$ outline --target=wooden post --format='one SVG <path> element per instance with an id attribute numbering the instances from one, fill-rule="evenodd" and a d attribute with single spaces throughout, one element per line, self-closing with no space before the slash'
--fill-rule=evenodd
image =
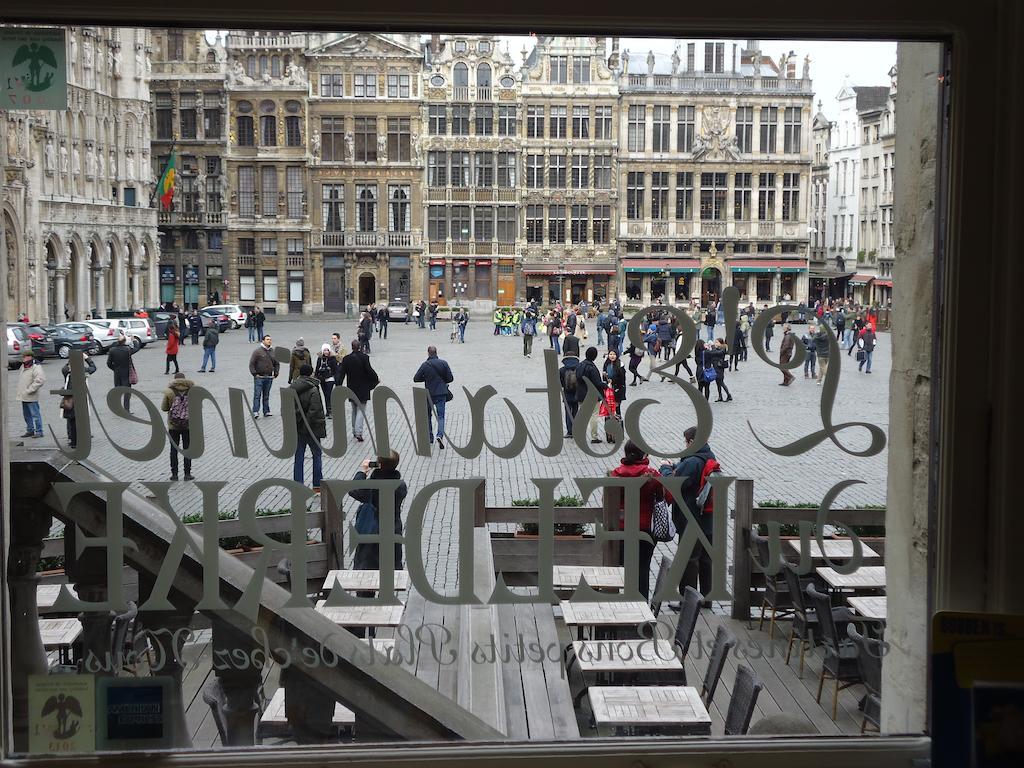
<path id="1" fill-rule="evenodd" d="M 321 533 L 323 542 L 326 546 L 327 560 L 327 570 L 343 568 L 344 541 L 343 518 L 341 503 L 335 499 L 329 487 L 324 485 L 321 492 L 321 506 L 323 517 Z"/>
<path id="2" fill-rule="evenodd" d="M 751 561 L 749 556 L 750 534 L 753 510 L 753 479 L 737 479 L 735 489 L 733 579 L 733 589 L 732 618 L 747 621 L 750 615 L 750 579 Z"/>
<path id="3" fill-rule="evenodd" d="M 262 667 L 257 661 L 258 655 L 253 653 L 253 641 L 223 622 L 215 619 L 212 626 L 212 646 L 216 678 L 204 692 L 204 700 L 211 706 L 224 746 L 255 746 L 258 723 L 262 708 Z M 238 664 L 232 663 L 236 649 L 241 649 L 244 661 Z"/>
<path id="4" fill-rule="evenodd" d="M 602 521 L 606 530 L 617 530 L 619 526 L 620 512 L 622 505 L 622 497 L 623 489 L 619 487 L 606 487 L 603 493 L 603 512 Z M 617 541 L 607 541 L 602 546 L 602 565 L 607 566 L 618 566 L 620 562 L 620 554 L 622 543 Z"/>
<path id="5" fill-rule="evenodd" d="M 486 481 L 482 478 L 475 491 L 474 506 L 474 527 L 486 527 Z"/>
<path id="6" fill-rule="evenodd" d="M 322 744 L 329 743 L 337 738 L 337 729 L 333 724 L 335 698 L 331 692 L 316 684 L 313 679 L 294 668 L 289 667 L 281 669 L 280 682 L 285 691 L 285 713 L 296 742 L 300 744 Z"/>
<path id="7" fill-rule="evenodd" d="M 65 530 L 65 569 L 69 582 L 74 583 L 74 590 L 80 600 L 87 602 L 105 602 L 108 596 L 106 552 L 100 547 L 88 547 L 76 557 L 76 538 L 78 534 L 74 526 L 67 526 Z M 115 614 L 111 611 L 86 610 L 78 615 L 83 628 L 81 646 L 80 671 L 101 676 L 116 676 L 111 644 L 112 623 Z"/>

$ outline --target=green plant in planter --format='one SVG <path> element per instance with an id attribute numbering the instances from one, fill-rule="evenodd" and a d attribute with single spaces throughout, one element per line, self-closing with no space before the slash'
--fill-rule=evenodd
<path id="1" fill-rule="evenodd" d="M 37 568 L 37 572 L 60 570 L 65 567 L 65 558 L 62 554 L 57 556 L 40 558 Z"/>
<path id="2" fill-rule="evenodd" d="M 581 523 L 555 523 L 554 528 L 554 536 L 582 536 L 586 531 L 585 525 Z M 554 500 L 554 507 L 577 507 L 582 505 L 583 501 L 580 497 L 573 495 L 562 495 Z M 540 503 L 540 498 L 530 499 L 513 499 L 511 505 L 515 507 L 537 507 Z M 521 523 L 520 528 L 521 532 L 527 535 L 539 535 L 539 528 L 537 523 Z"/>
<path id="3" fill-rule="evenodd" d="M 821 505 L 813 502 L 799 502 L 795 503 L 777 499 L 769 499 L 758 502 L 757 506 L 760 508 L 788 508 L 811 509 L 816 509 Z"/>

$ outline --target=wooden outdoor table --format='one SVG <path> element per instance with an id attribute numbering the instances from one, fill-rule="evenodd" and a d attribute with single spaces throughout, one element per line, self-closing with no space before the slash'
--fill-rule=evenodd
<path id="1" fill-rule="evenodd" d="M 401 605 L 361 606 L 326 606 L 324 599 L 316 602 L 316 611 L 322 614 L 335 623 L 343 627 L 359 628 L 398 627 L 401 623 L 405 607 Z"/>
<path id="2" fill-rule="evenodd" d="M 582 671 L 597 673 L 611 672 L 666 671 L 680 671 L 684 668 L 676 655 L 673 643 L 663 638 L 656 641 L 644 640 L 599 641 L 574 641 L 572 644 L 574 655 Z"/>
<path id="3" fill-rule="evenodd" d="M 862 566 L 852 573 L 846 575 L 840 574 L 830 567 L 817 567 L 816 572 L 831 589 L 839 591 L 872 591 L 884 589 L 886 585 L 885 566 Z"/>
<path id="4" fill-rule="evenodd" d="M 324 594 L 328 594 L 337 583 L 343 591 L 380 591 L 380 572 L 376 570 L 330 570 L 327 574 L 322 587 Z M 396 591 L 406 591 L 409 587 L 409 576 L 407 571 L 394 571 L 394 584 Z"/>
<path id="5" fill-rule="evenodd" d="M 581 577 L 585 578 L 588 585 L 593 589 L 621 591 L 624 587 L 624 567 L 588 566 L 577 566 L 555 565 L 553 569 L 553 586 L 555 590 L 572 590 L 578 587 Z"/>
<path id="6" fill-rule="evenodd" d="M 867 618 L 885 621 L 887 617 L 887 600 L 886 596 L 852 596 L 847 599 L 848 604 L 861 615 Z"/>
<path id="7" fill-rule="evenodd" d="M 68 663 L 70 659 L 69 649 L 79 640 L 84 628 L 78 618 L 52 618 L 39 620 L 39 629 L 44 649 L 48 651 L 59 651 L 62 663 Z"/>
<path id="8" fill-rule="evenodd" d="M 47 611 L 53 608 L 55 602 L 64 584 L 41 584 L 37 586 L 36 598 L 37 602 L 37 608 L 41 611 Z"/>
<path id="9" fill-rule="evenodd" d="M 259 737 L 278 737 L 291 735 L 291 728 L 288 722 L 285 711 L 285 689 L 281 686 L 275 692 L 260 719 L 259 726 Z M 355 713 L 336 701 L 332 718 L 332 725 L 339 729 L 350 729 L 355 723 Z"/>
<path id="10" fill-rule="evenodd" d="M 622 686 L 610 687 L 596 686 L 589 689 L 588 693 L 594 720 L 601 735 L 613 735 L 622 728 L 638 732 L 669 733 L 688 735 L 711 735 L 711 718 L 696 688 L 688 686 Z"/>
<path id="11" fill-rule="evenodd" d="M 855 554 L 852 540 L 848 538 L 830 539 L 824 539 L 824 551 L 815 538 L 810 538 L 808 551 L 812 559 L 821 560 L 827 556 L 830 560 L 849 559 Z M 798 539 L 785 539 L 786 543 L 798 554 L 801 552 L 802 542 Z M 876 552 L 862 543 L 862 558 L 874 558 L 879 556 Z"/>
<path id="12" fill-rule="evenodd" d="M 560 605 L 564 621 L 567 627 L 577 629 L 578 639 L 583 640 L 584 627 L 591 627 L 597 629 L 614 631 L 626 628 L 638 628 L 642 625 L 655 623 L 655 618 L 648 604 L 642 601 L 606 602 L 582 602 L 562 601 Z"/>

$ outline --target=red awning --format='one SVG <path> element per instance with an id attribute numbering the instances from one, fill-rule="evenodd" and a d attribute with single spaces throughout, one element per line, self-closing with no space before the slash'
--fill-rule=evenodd
<path id="1" fill-rule="evenodd" d="M 877 286 L 891 288 L 893 287 L 893 283 L 892 279 L 875 279 L 873 283 Z"/>
<path id="2" fill-rule="evenodd" d="M 446 263 L 445 259 L 441 258 L 440 259 L 436 258 L 432 258 L 429 262 L 429 266 L 444 266 Z"/>
<path id="3" fill-rule="evenodd" d="M 866 274 L 860 273 L 856 273 L 849 279 L 852 284 L 866 285 L 870 283 L 874 278 L 874 276 Z"/>

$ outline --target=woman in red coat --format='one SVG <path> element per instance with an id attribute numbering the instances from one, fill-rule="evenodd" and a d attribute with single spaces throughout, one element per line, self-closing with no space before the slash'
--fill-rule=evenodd
<path id="1" fill-rule="evenodd" d="M 179 368 L 177 359 L 180 343 L 180 331 L 176 321 L 171 321 L 168 326 L 167 332 L 165 375 L 170 373 L 169 367 L 172 361 L 175 367 L 175 373 L 179 372 Z"/>
<path id="2" fill-rule="evenodd" d="M 624 446 L 624 455 L 619 465 L 610 471 L 611 477 L 647 477 L 651 478 L 640 488 L 639 523 L 640 530 L 646 533 L 650 533 L 652 512 L 655 502 L 663 497 L 662 487 L 658 481 L 659 472 L 650 466 L 648 456 L 631 440 L 627 440 Z M 639 576 L 638 587 L 640 594 L 645 601 L 649 601 L 650 569 L 655 547 L 654 542 L 641 539 L 639 543 Z M 624 514 L 620 519 L 620 530 L 624 529 Z M 623 505 L 625 501 L 625 493 L 623 493 Z"/>

